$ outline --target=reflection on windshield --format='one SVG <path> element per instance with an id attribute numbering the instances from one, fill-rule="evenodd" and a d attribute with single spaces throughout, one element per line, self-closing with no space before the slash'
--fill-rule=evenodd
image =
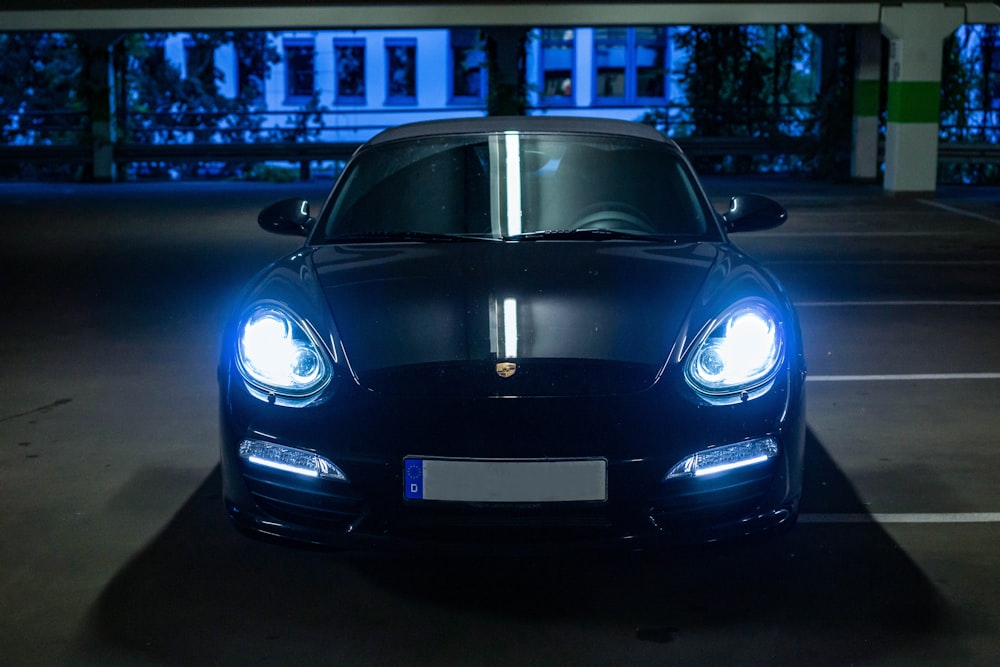
<path id="1" fill-rule="evenodd" d="M 326 239 L 397 238 L 403 233 L 500 238 L 553 238 L 540 232 L 582 232 L 572 238 L 584 238 L 587 230 L 616 232 L 622 238 L 633 236 L 700 238 L 709 233 L 706 208 L 681 160 L 667 147 L 643 140 L 579 135 L 522 134 L 512 133 L 446 136 L 379 145 L 362 151 L 349 166 L 338 186 L 333 205 L 322 225 Z"/>

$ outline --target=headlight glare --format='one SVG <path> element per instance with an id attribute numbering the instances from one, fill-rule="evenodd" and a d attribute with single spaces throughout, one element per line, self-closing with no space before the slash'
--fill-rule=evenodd
<path id="1" fill-rule="evenodd" d="M 712 395 L 724 395 L 742 392 L 757 387 L 772 378 L 782 360 L 783 344 L 781 326 L 769 307 L 761 302 L 749 301 L 740 303 L 729 310 L 717 321 L 705 337 L 696 344 L 685 367 L 685 375 L 689 384 L 700 392 Z"/>
<path id="2" fill-rule="evenodd" d="M 331 367 L 317 342 L 308 331 L 307 326 L 286 310 L 276 305 L 263 304 L 254 307 L 242 321 L 239 331 L 237 355 L 238 367 L 249 382 L 264 390 L 291 397 L 302 397 L 317 392 L 330 379 Z"/>

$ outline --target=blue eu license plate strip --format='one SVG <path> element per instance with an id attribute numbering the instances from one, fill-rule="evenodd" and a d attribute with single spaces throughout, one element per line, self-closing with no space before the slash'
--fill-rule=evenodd
<path id="1" fill-rule="evenodd" d="M 404 475 L 405 497 L 408 499 L 423 499 L 423 460 L 419 459 L 406 459 L 404 462 Z"/>

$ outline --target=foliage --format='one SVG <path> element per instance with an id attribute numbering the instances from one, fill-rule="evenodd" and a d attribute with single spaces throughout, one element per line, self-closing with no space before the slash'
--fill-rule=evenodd
<path id="1" fill-rule="evenodd" d="M 691 26 L 675 32 L 675 54 L 682 54 L 681 76 L 684 83 L 685 107 L 689 110 L 680 119 L 683 129 L 680 135 L 696 137 L 735 137 L 759 139 L 775 139 L 802 134 L 813 110 L 813 69 L 810 60 L 810 35 L 803 26 L 767 26 L 724 25 L 720 26 Z M 759 156 L 743 156 L 724 164 L 716 160 L 700 160 L 699 169 L 711 172 L 726 170 L 749 171 L 769 168 L 770 159 Z M 647 118 L 651 120 L 665 117 L 654 112 Z"/>
<path id="2" fill-rule="evenodd" d="M 299 169 L 272 165 L 264 163 L 258 163 L 245 170 L 239 175 L 238 180 L 260 182 L 283 183 L 290 183 L 296 181 L 299 177 Z"/>
<path id="3" fill-rule="evenodd" d="M 83 60 L 78 43 L 69 35 L 61 33 L 21 33 L 0 34 L 0 67 L 5 75 L 0 80 L 0 140 L 5 144 L 73 144 L 81 142 L 89 136 L 87 126 L 88 98 L 82 84 Z M 67 165 L 43 165 L 28 167 L 14 164 L 12 175 L 35 177 L 69 176 Z"/>
<path id="4" fill-rule="evenodd" d="M 971 48 L 973 40 L 978 41 L 979 36 L 975 31 L 959 29 L 945 40 L 942 79 L 941 110 L 943 139 L 961 139 L 967 137 L 974 106 L 980 102 L 983 81 L 982 54 Z"/>
<path id="5" fill-rule="evenodd" d="M 318 91 L 314 91 L 307 103 L 300 106 L 297 113 L 287 116 L 285 124 L 278 128 L 272 129 L 269 133 L 269 137 L 273 140 L 285 142 L 306 142 L 319 136 L 322 130 L 324 114 L 330 110 L 319 102 L 320 96 Z"/>
<path id="6" fill-rule="evenodd" d="M 494 34 L 486 32 L 485 44 L 488 75 L 487 113 L 491 116 L 517 116 L 526 114 L 528 106 L 528 89 L 526 71 L 526 47 L 529 37 L 528 32 L 501 29 Z"/>
<path id="7" fill-rule="evenodd" d="M 4 65 L 4 77 L 0 79 L 0 113 L 3 119 L 2 138 L 7 144 L 19 140 L 31 143 L 43 143 L 77 138 L 73 135 L 81 129 L 80 117 L 88 111 L 86 101 L 80 90 L 82 63 L 77 43 L 71 36 L 60 33 L 0 33 L 0 60 Z M 59 109 L 73 113 L 60 118 L 54 115 Z"/>
<path id="8" fill-rule="evenodd" d="M 815 136 L 823 138 L 816 145 L 816 150 L 812 157 L 812 173 L 817 177 L 829 180 L 841 181 L 850 179 L 853 132 L 854 101 L 853 90 L 855 63 L 855 30 L 853 26 L 836 25 L 823 27 L 821 37 L 824 43 L 824 65 L 817 100 L 817 112 L 809 129 Z"/>
<path id="9" fill-rule="evenodd" d="M 268 33 L 239 31 L 190 32 L 185 45 L 186 74 L 165 56 L 166 34 L 134 34 L 126 37 L 119 60 L 124 66 L 116 69 L 123 74 L 119 86 L 123 93 L 123 111 L 119 115 L 119 135 L 122 141 L 141 143 L 210 143 L 251 142 L 259 140 L 264 117 L 261 113 L 265 72 L 270 65 L 281 61 Z M 224 95 L 220 88 L 224 73 L 216 67 L 214 55 L 223 45 L 232 45 L 237 58 L 235 96 Z M 169 169 L 189 172 L 198 165 L 152 165 L 153 172 Z M 230 165 L 238 170 L 242 165 Z"/>
<path id="10" fill-rule="evenodd" d="M 266 129 L 263 87 L 267 70 L 282 61 L 270 33 L 237 31 L 195 32 L 188 36 L 183 68 L 165 55 L 166 34 L 125 34 L 112 43 L 112 68 L 116 75 L 113 104 L 98 78 L 87 77 L 88 71 L 101 63 L 107 45 L 65 33 L 0 33 L 0 140 L 7 144 L 91 144 L 91 122 L 111 118 L 116 141 L 138 143 L 308 141 L 318 137 L 326 110 L 315 96 L 276 128 Z M 683 96 L 664 108 L 650 110 L 644 119 L 676 136 L 733 138 L 767 142 L 802 136 L 817 138 L 815 152 L 800 156 L 733 156 L 726 160 L 695 160 L 704 172 L 805 171 L 827 179 L 849 176 L 853 87 L 854 31 L 852 26 L 820 26 L 815 33 L 803 26 L 752 26 L 701 26 L 674 28 L 673 75 L 683 86 Z M 963 26 L 945 44 L 941 100 L 941 140 L 995 143 L 1000 139 L 1000 26 Z M 489 113 L 517 114 L 526 111 L 525 34 L 484 32 L 485 50 L 476 53 L 489 64 Z M 1000 183 L 1000 164 L 946 164 L 940 169 L 941 181 Z M 27 164 L 1 168 L 0 176 L 80 178 L 72 165 Z M 222 46 L 231 45 L 237 66 L 229 69 L 238 81 L 225 81 L 213 58 Z M 142 166 L 148 174 L 205 173 L 205 166 L 159 164 Z M 253 165 L 213 163 L 219 173 L 250 171 Z M 817 67 L 816 44 L 823 44 L 823 67 Z"/>
<path id="11" fill-rule="evenodd" d="M 708 27 L 696 26 L 679 34 L 677 40 L 679 46 L 690 53 L 683 70 L 687 102 L 691 106 L 692 136 L 701 137 L 742 136 L 767 136 L 773 128 L 768 126 L 767 119 L 761 118 L 759 111 L 766 103 L 764 80 L 769 73 L 767 64 L 760 53 L 753 48 L 752 35 L 749 26 L 726 26 Z"/>
<path id="12" fill-rule="evenodd" d="M 973 142 L 996 143 L 1000 137 L 1000 70 L 993 67 L 993 62 L 1000 62 L 1000 25 L 976 25 L 961 27 L 945 40 L 942 82 L 940 139 L 944 141 L 963 143 Z M 990 184 L 1000 184 L 1000 165 L 973 163 L 941 164 L 938 179 L 944 182 Z"/>

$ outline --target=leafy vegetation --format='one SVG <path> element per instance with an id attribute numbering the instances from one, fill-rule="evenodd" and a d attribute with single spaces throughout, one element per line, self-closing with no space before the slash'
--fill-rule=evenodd
<path id="1" fill-rule="evenodd" d="M 790 139 L 824 137 L 823 142 L 799 142 L 804 147 L 798 156 L 784 152 L 736 155 L 726 160 L 694 158 L 700 171 L 742 173 L 766 171 L 798 171 L 826 177 L 837 176 L 849 167 L 851 127 L 850 69 L 853 65 L 851 31 L 846 27 L 829 30 L 818 40 L 809 29 L 802 25 L 735 26 L 694 26 L 677 32 L 676 47 L 685 57 L 678 71 L 684 83 L 684 100 L 681 113 L 664 110 L 651 110 L 646 119 L 677 137 L 753 139 L 764 145 L 791 145 Z M 822 60 L 818 47 L 824 40 L 833 44 L 832 57 Z"/>
<path id="2" fill-rule="evenodd" d="M 961 143 L 977 142 L 994 143 L 1000 141 L 1000 25 L 962 26 L 945 41 L 942 81 L 940 137 L 942 141 Z M 943 181 L 965 183 L 1000 184 L 1000 164 L 956 163 L 941 165 L 940 177 Z"/>
<path id="3" fill-rule="evenodd" d="M 184 74 L 166 55 L 163 46 L 166 34 L 134 34 L 126 36 L 115 49 L 121 109 L 118 115 L 118 134 L 122 142 L 162 144 L 175 142 L 216 143 L 249 142 L 260 140 L 263 117 L 264 76 L 268 65 L 281 62 L 269 33 L 257 32 L 216 31 L 191 33 L 185 45 L 187 70 Z M 224 95 L 220 87 L 224 74 L 215 65 L 215 53 L 224 45 L 232 45 L 237 58 L 235 95 Z M 158 164 L 141 166 L 147 173 L 159 174 L 169 170 L 192 170 L 198 167 L 194 164 L 179 165 Z M 230 164 L 223 171 L 240 171 L 253 165 Z"/>
<path id="4" fill-rule="evenodd" d="M 76 40 L 63 33 L 12 33 L 0 35 L 0 111 L 0 141 L 7 145 L 16 144 L 34 145 L 84 142 L 89 139 L 88 96 L 84 87 L 84 56 Z M 72 176 L 67 166 L 6 165 L 0 168 L 0 176 L 21 175 L 32 178 L 56 177 L 63 178 Z"/>
<path id="5" fill-rule="evenodd" d="M 271 33 L 238 31 L 191 32 L 185 43 L 184 72 L 165 54 L 165 33 L 126 34 L 111 44 L 115 99 L 110 101 L 107 88 L 95 88 L 88 72 L 101 64 L 107 44 L 91 43 L 67 33 L 0 33 L 0 139 L 7 145 L 91 145 L 93 121 L 111 121 L 115 141 L 124 144 L 212 143 L 274 141 L 307 141 L 315 137 L 326 111 L 316 95 L 278 122 L 270 122 L 264 103 L 264 80 L 269 67 L 281 61 Z M 693 26 L 675 30 L 673 75 L 683 93 L 667 107 L 647 110 L 645 120 L 675 136 L 745 140 L 774 144 L 805 137 L 817 139 L 795 156 L 783 149 L 772 155 L 738 154 L 722 161 L 713 158 L 697 166 L 705 172 L 797 171 L 835 180 L 849 175 L 855 35 L 852 26 L 825 26 L 814 33 L 804 26 Z M 941 98 L 941 140 L 951 142 L 996 142 L 1000 105 L 1000 26 L 964 26 L 946 41 Z M 487 100 L 491 113 L 523 113 L 527 104 L 524 65 L 523 38 L 512 52 L 508 43 L 505 58 L 517 57 L 518 81 L 501 81 L 496 71 L 496 44 L 487 42 L 492 85 Z M 0 176 L 28 178 L 80 178 L 85 176 L 67 164 L 32 163 L 0 166 Z M 942 165 L 942 181 L 1000 183 L 1000 166 L 993 164 Z M 234 162 L 215 162 L 211 168 L 221 175 L 242 174 L 252 178 L 284 178 L 286 173 Z M 139 164 L 140 174 L 156 176 L 207 173 L 199 164 Z M 235 81 L 226 81 L 214 62 L 218 52 L 226 50 L 235 57 Z"/>

